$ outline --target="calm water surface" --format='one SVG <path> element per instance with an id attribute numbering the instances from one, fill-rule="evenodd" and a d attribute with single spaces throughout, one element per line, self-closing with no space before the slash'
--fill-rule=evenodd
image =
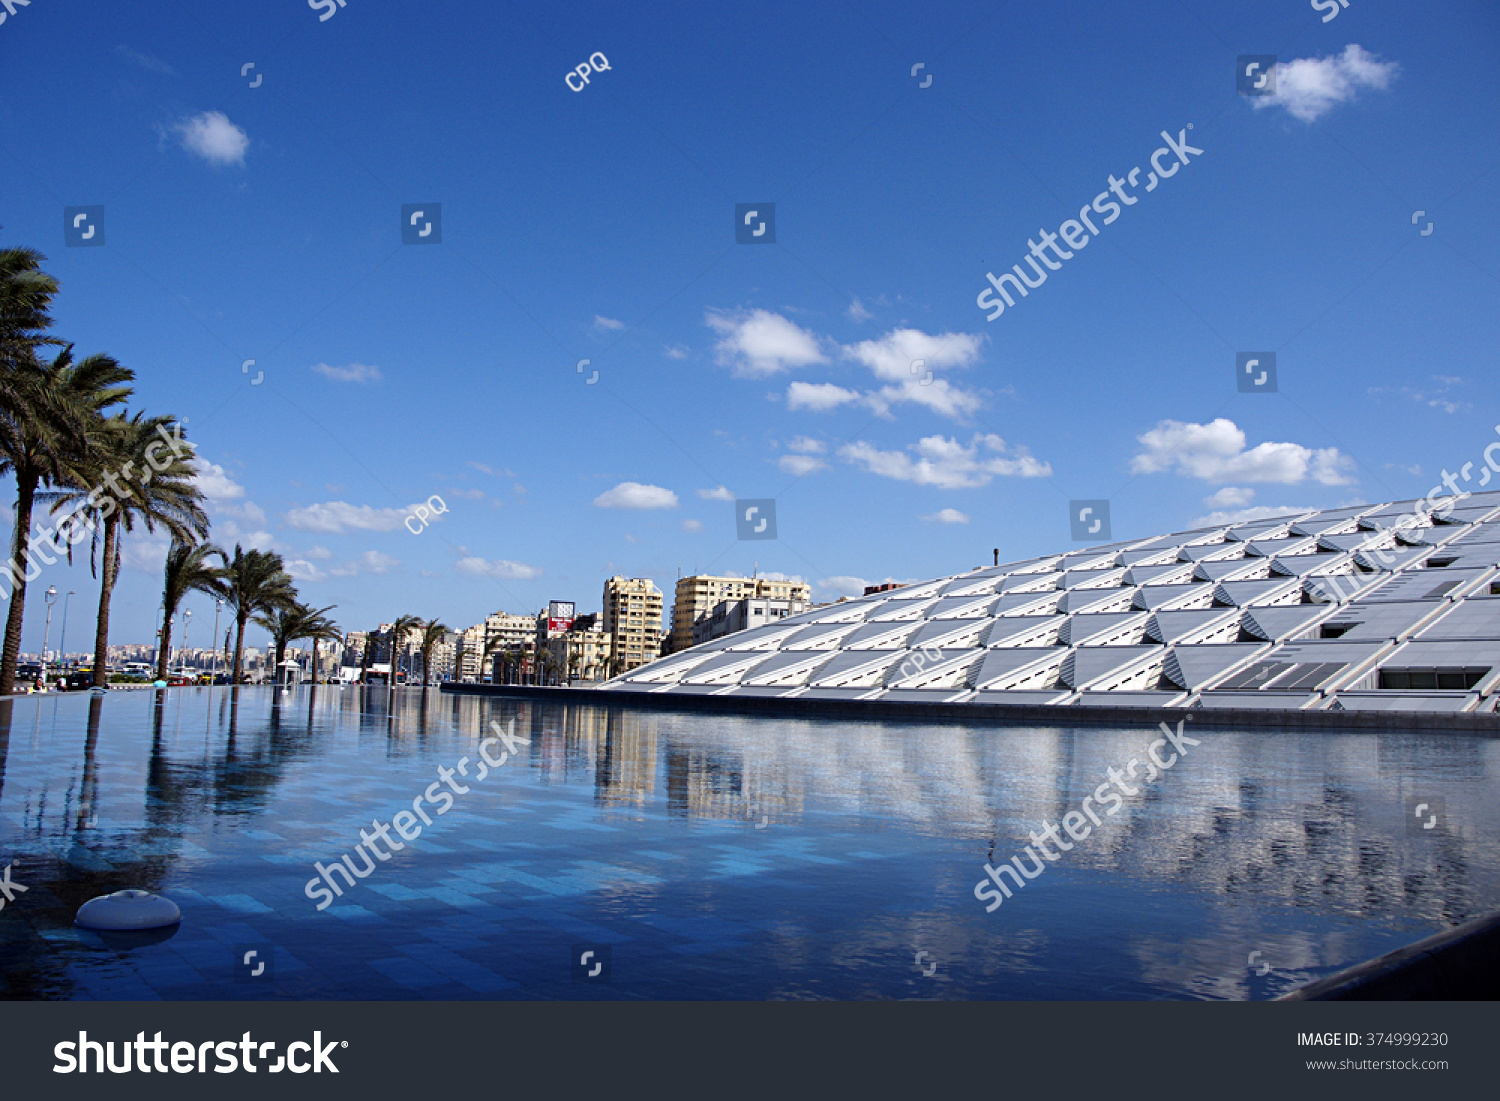
<path id="1" fill-rule="evenodd" d="M 1147 747 L 1156 728 L 1010 728 L 667 714 L 397 691 L 393 712 L 383 689 L 300 688 L 285 696 L 270 689 L 181 689 L 17 699 L 0 718 L 0 863 L 25 890 L 0 910 L 0 997 L 127 999 L 784 998 L 1263 999 L 1500 906 L 1500 740 L 1459 735 L 1197 731 L 1201 744 L 991 914 L 973 894 L 987 861 L 1005 861 Z M 320 912 L 304 890 L 310 878 L 360 844 L 359 830 L 394 817 L 467 756 L 466 792 L 425 831 Z M 70 924 L 83 900 L 124 887 L 145 887 L 176 900 L 184 918 L 175 935 L 106 941 Z M 478 746 L 492 720 L 515 721 L 520 753 L 477 780 Z M 1439 816 L 1429 831 L 1411 815 L 1419 801 Z"/>

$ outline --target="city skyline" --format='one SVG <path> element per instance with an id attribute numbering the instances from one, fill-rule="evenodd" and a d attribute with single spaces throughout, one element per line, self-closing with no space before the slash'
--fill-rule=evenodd
<path id="1" fill-rule="evenodd" d="M 1052 550 L 1068 540 L 1070 500 L 1108 500 L 1114 539 L 1190 528 L 1195 521 L 1416 497 L 1495 438 L 1483 367 L 1496 275 L 1482 261 L 1499 228 L 1470 153 L 1495 126 L 1481 106 L 1497 80 L 1482 46 L 1497 14 L 1471 3 L 1410 26 L 1373 7 L 1267 39 L 1273 4 L 1190 19 L 1177 9 L 1123 14 L 1099 3 L 996 20 L 978 5 L 940 12 L 775 9 L 788 64 L 771 68 L 726 14 L 647 32 L 620 12 L 534 14 L 525 48 L 489 53 L 513 29 L 503 12 L 433 12 L 393 50 L 387 15 L 346 11 L 309 31 L 306 11 L 167 13 L 99 10 L 82 26 L 37 3 L 0 28 L 11 78 L 36 94 L 0 105 L 10 180 L 3 241 L 42 249 L 61 284 L 54 331 L 84 354 L 107 351 L 138 372 L 138 403 L 180 413 L 202 458 L 216 542 L 278 550 L 308 597 L 351 631 L 411 613 L 461 626 L 567 599 L 590 612 L 606 577 L 648 578 L 668 594 L 680 572 L 796 578 L 822 603 L 877 583 L 927 578 Z M 149 643 L 157 624 L 161 539 L 127 538 L 111 636 Z M 77 591 L 68 631 L 91 632 L 95 585 L 78 554 L 33 583 Z M 1276 51 L 1285 63 L 1276 97 L 1238 94 L 1236 57 Z M 734 500 L 774 499 L 778 539 L 740 540 Z M 1018 261 L 1030 292 L 991 321 L 976 299 Z M 64 210 L 102 207 L 103 247 L 67 247 Z M 1239 363 L 1271 349 L 1277 393 L 1239 392 Z M 812 44 L 832 39 L 882 63 L 831 72 Z M 400 211 L 415 204 L 441 240 L 404 246 Z M 609 65 L 576 94 L 561 75 L 597 49 Z M 764 205 L 761 242 L 736 243 L 735 208 Z M 460 96 L 436 74 L 492 72 L 492 85 Z M 1076 246 L 1080 207 L 1096 212 L 1097 248 Z M 30 614 L 22 649 L 41 649 L 42 615 Z M 65 74 L 47 61 L 65 49 L 82 63 Z M 190 595 L 197 631 L 214 604 Z"/>

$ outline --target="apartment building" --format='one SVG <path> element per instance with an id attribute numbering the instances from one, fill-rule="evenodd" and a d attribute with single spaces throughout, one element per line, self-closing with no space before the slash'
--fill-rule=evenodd
<path id="1" fill-rule="evenodd" d="M 729 577 L 705 575 L 696 575 L 679 579 L 676 586 L 670 642 L 670 651 L 674 653 L 694 646 L 694 624 L 713 613 L 714 608 L 723 601 L 733 603 L 746 598 L 802 602 L 807 605 L 811 599 L 811 588 L 807 583 L 763 578 Z"/>
<path id="2" fill-rule="evenodd" d="M 642 578 L 629 579 L 618 575 L 605 581 L 603 593 L 602 630 L 610 636 L 613 671 L 619 673 L 628 671 L 660 656 L 662 629 L 663 595 L 650 579 Z"/>
<path id="3" fill-rule="evenodd" d="M 483 622 L 470 627 L 458 633 L 455 649 L 455 679 L 460 681 L 474 683 L 482 680 L 484 673 L 483 661 L 486 627 Z"/>
<path id="4" fill-rule="evenodd" d="M 612 637 L 599 624 L 591 623 L 582 627 L 552 634 L 545 645 L 562 672 L 561 676 L 567 679 L 600 680 L 608 678 L 612 649 Z"/>
<path id="5" fill-rule="evenodd" d="M 767 625 L 785 617 L 797 615 L 809 610 L 810 605 L 804 600 L 766 599 L 746 597 L 736 601 L 724 601 L 715 606 L 710 614 L 699 619 L 693 626 L 693 646 L 726 635 Z"/>

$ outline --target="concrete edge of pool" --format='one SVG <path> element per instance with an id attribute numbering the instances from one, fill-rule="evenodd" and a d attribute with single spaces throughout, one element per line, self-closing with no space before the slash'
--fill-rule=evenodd
<path id="1" fill-rule="evenodd" d="M 852 700 L 694 695 L 586 688 L 446 683 L 440 689 L 446 693 L 586 704 L 594 706 L 688 712 L 705 711 L 758 715 L 837 718 L 867 720 L 897 719 L 1006 725 L 1017 724 L 1134 726 L 1145 722 L 1186 720 L 1196 725 L 1306 730 L 1369 730 L 1500 735 L 1500 714 L 1369 711 L 1296 711 L 1118 706 L 1061 707 L 1031 704 L 960 704 L 914 701 Z"/>
<path id="2" fill-rule="evenodd" d="M 1283 995 L 1279 1001 L 1411 1000 L 1492 1000 L 1500 987 L 1500 912 L 1495 912 L 1426 938 Z"/>

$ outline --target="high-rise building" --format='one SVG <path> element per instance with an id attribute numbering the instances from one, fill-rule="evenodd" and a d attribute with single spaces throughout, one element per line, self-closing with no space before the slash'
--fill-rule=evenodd
<path id="1" fill-rule="evenodd" d="M 694 625 L 700 619 L 710 615 L 718 604 L 725 601 L 734 602 L 747 597 L 808 603 L 811 599 L 811 588 L 807 583 L 776 579 L 697 575 L 679 579 L 676 586 L 669 650 L 674 653 L 694 646 Z"/>
<path id="2" fill-rule="evenodd" d="M 478 682 L 482 680 L 484 672 L 483 665 L 486 625 L 482 623 L 470 627 L 459 633 L 456 646 L 455 663 L 455 679 L 467 682 Z"/>
<path id="3" fill-rule="evenodd" d="M 629 671 L 659 656 L 662 627 L 663 594 L 649 578 L 628 579 L 618 575 L 605 581 L 603 593 L 602 630 L 610 636 L 613 669 L 618 673 Z"/>

